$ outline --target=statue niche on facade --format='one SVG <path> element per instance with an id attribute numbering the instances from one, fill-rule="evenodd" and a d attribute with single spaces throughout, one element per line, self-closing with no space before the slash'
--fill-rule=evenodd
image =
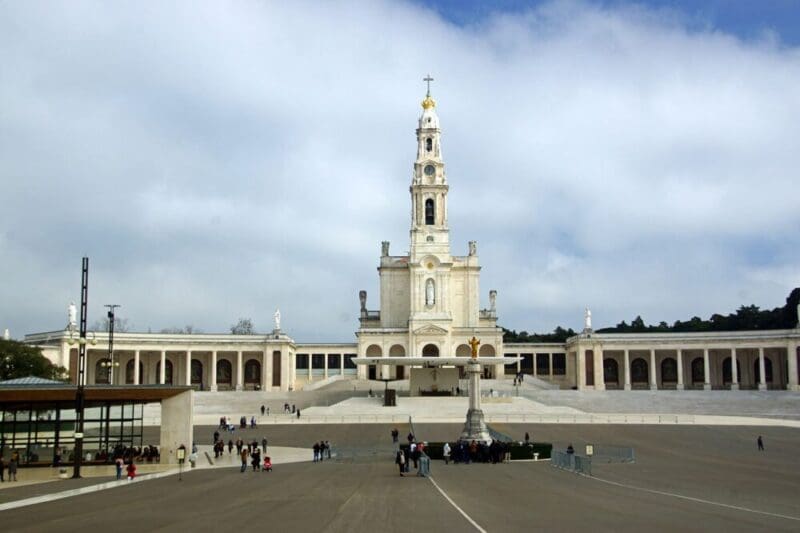
<path id="1" fill-rule="evenodd" d="M 433 306 L 435 303 L 435 287 L 433 279 L 428 279 L 426 283 L 426 292 L 425 290 L 426 298 L 426 306 Z"/>

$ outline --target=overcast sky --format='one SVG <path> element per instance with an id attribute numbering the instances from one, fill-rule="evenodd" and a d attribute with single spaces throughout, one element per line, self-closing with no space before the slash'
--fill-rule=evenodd
<path id="1" fill-rule="evenodd" d="M 490 289 L 497 289 L 500 324 L 511 329 L 546 332 L 559 325 L 579 329 L 587 304 L 598 328 L 640 315 L 649 323 L 731 312 L 743 303 L 777 308 L 800 281 L 800 52 L 796 37 L 760 18 L 731 24 L 708 14 L 664 7 L 667 1 L 635 6 L 621 2 L 501 2 L 496 9 L 454 12 L 446 1 L 428 8 L 421 2 L 2 2 L 0 8 L 0 329 L 9 328 L 13 337 L 64 328 L 68 301 L 80 301 L 80 257 L 90 256 L 89 322 L 101 318 L 104 303 L 122 304 L 119 314 L 138 332 L 191 325 L 206 332 L 224 332 L 240 317 L 251 317 L 259 331 L 271 330 L 275 307 L 281 308 L 283 328 L 299 342 L 353 341 L 358 324 L 358 289 L 369 291 L 368 308 L 378 309 L 377 266 L 381 240 L 390 240 L 393 255 L 408 251 L 411 170 L 416 148 L 414 133 L 425 88 L 421 78 L 430 71 L 443 132 L 443 150 L 450 187 L 449 216 L 454 255 L 466 255 L 468 240 L 476 239 L 482 265 L 481 300 L 485 307 Z"/>

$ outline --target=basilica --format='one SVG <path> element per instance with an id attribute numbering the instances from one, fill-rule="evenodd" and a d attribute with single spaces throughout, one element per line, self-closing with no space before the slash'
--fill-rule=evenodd
<path id="1" fill-rule="evenodd" d="M 442 132 L 435 102 L 428 89 L 416 129 L 417 148 L 410 188 L 410 250 L 407 255 L 391 255 L 389 242 L 383 241 L 379 261 L 380 291 L 377 310 L 369 310 L 367 291 L 360 291 L 359 326 L 353 343 L 310 344 L 296 341 L 282 331 L 278 319 L 271 334 L 203 334 L 115 333 L 111 352 L 108 334 L 97 332 L 87 352 L 87 384 L 160 384 L 187 385 L 199 390 L 251 390 L 282 391 L 310 389 L 341 379 L 408 380 L 410 369 L 401 364 L 355 364 L 356 357 L 382 358 L 423 357 L 470 357 L 468 339 L 474 336 L 480 339 L 479 357 L 507 357 L 511 364 L 493 364 L 484 370 L 486 378 L 510 379 L 522 372 L 544 386 L 578 390 L 685 389 L 769 389 L 798 390 L 798 361 L 800 357 L 800 323 L 794 329 L 726 332 L 613 334 L 593 332 L 588 311 L 582 332 L 563 343 L 503 343 L 503 329 L 497 325 L 497 292 L 488 290 L 488 308 L 480 309 L 480 266 L 477 242 L 467 242 L 466 255 L 452 255 L 448 218 L 448 182 L 442 150 Z M 73 382 L 77 373 L 77 338 L 73 327 L 64 330 L 26 335 L 24 342 L 39 346 L 50 360 L 69 369 Z"/>

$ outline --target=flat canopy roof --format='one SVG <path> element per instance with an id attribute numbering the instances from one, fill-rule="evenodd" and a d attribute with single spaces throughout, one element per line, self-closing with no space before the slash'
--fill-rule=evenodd
<path id="1" fill-rule="evenodd" d="M 468 357 L 425 357 L 421 356 L 399 357 L 357 357 L 352 360 L 358 364 L 401 366 L 403 365 L 436 367 L 443 366 L 455 366 L 460 367 L 475 363 L 484 366 L 489 366 L 513 364 L 522 359 L 520 356 L 500 357 L 480 357 L 476 358 Z"/>
<path id="2" fill-rule="evenodd" d="M 180 387 L 155 385 L 149 386 L 88 386 L 84 388 L 86 402 L 118 401 L 138 402 L 143 403 L 156 402 L 176 396 L 191 389 L 191 387 L 185 386 Z M 40 386 L 22 385 L 12 385 L 0 386 L 0 404 L 5 404 L 31 402 L 38 403 L 66 402 L 75 400 L 77 391 L 77 385 L 63 384 L 65 385 L 44 385 Z"/>

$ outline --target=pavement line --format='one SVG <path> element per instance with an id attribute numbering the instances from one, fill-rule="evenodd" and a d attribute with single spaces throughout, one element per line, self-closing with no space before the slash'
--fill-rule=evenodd
<path id="1" fill-rule="evenodd" d="M 430 480 L 435 487 L 453 507 L 475 527 L 479 532 L 483 533 L 487 533 L 485 529 L 484 529 L 479 525 L 463 510 L 451 499 L 435 481 L 432 477 L 428 476 Z"/>
<path id="2" fill-rule="evenodd" d="M 0 504 L 0 512 L 27 506 L 34 505 L 76 496 L 100 491 L 122 486 L 128 486 L 131 482 L 124 480 L 115 480 L 70 490 L 23 499 Z M 133 483 L 151 480 L 174 475 L 178 473 L 177 469 L 148 474 L 136 479 Z"/>
<path id="3" fill-rule="evenodd" d="M 800 517 L 786 515 L 753 509 L 745 507 L 722 503 L 668 492 L 644 488 L 613 481 L 584 474 L 579 474 L 585 477 L 599 481 L 604 483 L 621 487 L 660 495 L 669 496 L 690 501 L 732 509 L 742 511 L 790 520 L 796 521 L 800 521 Z"/>

